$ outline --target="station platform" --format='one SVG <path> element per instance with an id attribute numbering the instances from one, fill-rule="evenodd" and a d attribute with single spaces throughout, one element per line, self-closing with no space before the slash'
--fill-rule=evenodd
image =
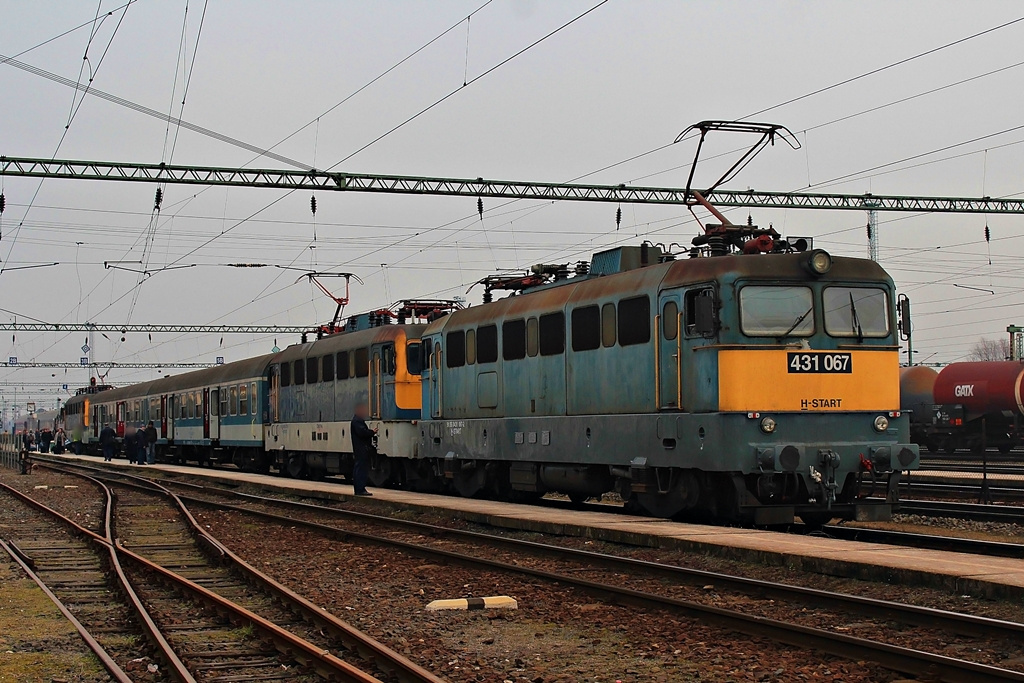
<path id="1" fill-rule="evenodd" d="M 373 488 L 373 498 L 358 498 L 361 503 L 380 506 L 383 511 L 397 507 L 444 513 L 452 517 L 499 528 L 531 531 L 553 535 L 572 536 L 636 546 L 692 552 L 834 576 L 881 582 L 934 587 L 962 595 L 1005 599 L 1024 600 L 1024 560 L 983 556 L 792 534 L 758 529 L 692 524 L 624 514 L 617 511 L 566 510 L 547 507 Z M 231 470 L 160 464 L 141 466 L 119 461 L 104 463 L 100 457 L 65 455 L 52 457 L 78 460 L 131 471 L 144 477 L 162 473 L 169 477 L 186 476 L 235 485 L 246 484 L 274 493 L 296 494 L 336 501 L 353 500 L 353 486 L 339 482 L 298 480 Z"/>

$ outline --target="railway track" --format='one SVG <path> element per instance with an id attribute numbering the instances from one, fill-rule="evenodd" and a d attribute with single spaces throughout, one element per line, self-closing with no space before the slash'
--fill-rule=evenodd
<path id="1" fill-rule="evenodd" d="M 816 607 L 824 605 L 843 614 L 854 613 L 875 619 L 912 624 L 953 634 L 971 634 L 1004 642 L 1019 642 L 1024 635 L 1022 624 L 886 601 L 868 597 L 843 594 L 562 547 L 335 508 L 180 482 L 163 482 L 191 491 L 178 497 L 189 504 L 236 512 L 265 522 L 308 529 L 328 537 L 354 543 L 382 545 L 434 561 L 509 573 L 570 586 L 614 602 L 624 602 L 679 614 L 790 645 L 823 651 L 857 660 L 870 660 L 902 673 L 951 681 L 1024 681 L 1024 673 L 822 629 L 634 588 L 618 583 L 582 578 L 572 569 L 559 572 L 518 562 L 523 557 L 551 558 L 586 570 L 657 576 L 676 584 L 711 585 L 768 600 L 784 600 Z M 514 559 L 437 546 L 438 539 L 514 553 Z M 155 485 L 151 480 L 117 471 L 103 475 L 144 490 Z M 342 527 L 309 518 L 338 518 L 349 523 Z M 398 539 L 379 532 L 381 525 L 401 533 Z M 408 538 L 436 541 L 413 541 Z"/>
<path id="2" fill-rule="evenodd" d="M 370 683 L 381 679 L 329 652 L 342 647 L 378 671 L 387 680 L 440 683 L 440 679 L 248 565 L 199 526 L 182 502 L 168 491 L 152 487 L 147 490 L 115 484 L 119 494 L 115 516 L 111 487 L 94 477 L 76 473 L 101 489 L 106 499 L 106 534 L 100 535 L 17 490 L 3 485 L 4 492 L 34 511 L 33 518 L 52 530 L 56 525 L 77 538 L 85 552 L 108 553 L 113 561 L 131 565 L 124 586 L 138 585 L 151 638 L 161 644 L 160 658 L 169 665 L 165 680 L 192 681 L 282 680 L 305 681 L 321 676 L 330 680 Z M 50 546 L 35 547 L 38 556 L 16 544 L 12 549 L 28 570 L 44 561 L 43 551 Z M 96 637 L 84 623 L 79 630 L 88 642 Z M 133 680 L 123 673 L 111 672 L 117 680 Z M 46 577 L 35 574 L 40 584 L 50 590 Z M 115 525 L 121 525 L 122 539 L 115 532 Z M 93 568 L 89 563 L 75 569 Z"/>

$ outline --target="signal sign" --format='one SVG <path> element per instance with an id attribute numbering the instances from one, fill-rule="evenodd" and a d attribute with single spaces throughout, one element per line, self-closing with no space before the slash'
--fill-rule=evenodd
<path id="1" fill-rule="evenodd" d="M 80 365 L 83 366 L 88 366 L 89 362 L 89 361 L 88 357 L 80 357 Z"/>
<path id="2" fill-rule="evenodd" d="M 224 357 L 222 356 L 217 356 L 216 359 L 216 364 L 219 365 L 223 365 L 225 361 Z"/>
<path id="3" fill-rule="evenodd" d="M 14 356 L 10 357 L 9 358 L 9 362 L 8 360 L 9 365 L 17 365 L 18 363 L 18 358 Z"/>

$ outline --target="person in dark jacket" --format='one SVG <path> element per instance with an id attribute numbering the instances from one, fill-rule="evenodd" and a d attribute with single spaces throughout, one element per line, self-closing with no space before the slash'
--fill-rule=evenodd
<path id="1" fill-rule="evenodd" d="M 142 465 L 147 463 L 148 447 L 148 440 L 145 429 L 141 428 L 136 430 L 134 437 L 136 446 L 136 456 L 138 464 Z"/>
<path id="2" fill-rule="evenodd" d="M 138 462 L 139 458 L 136 445 L 135 434 L 133 433 L 129 435 L 126 431 L 124 443 L 125 454 L 128 462 L 134 464 Z"/>
<path id="3" fill-rule="evenodd" d="M 152 420 L 150 421 L 145 429 L 146 443 L 146 462 L 149 464 L 155 464 L 155 446 L 158 438 L 157 431 Z"/>
<path id="4" fill-rule="evenodd" d="M 373 440 L 377 433 L 377 429 L 370 429 L 366 423 L 368 412 L 366 404 L 360 403 L 355 407 L 355 414 L 351 422 L 350 429 L 354 456 L 353 477 L 354 492 L 356 496 L 372 496 L 365 488 L 368 478 L 369 460 L 374 447 Z"/>
<path id="5" fill-rule="evenodd" d="M 116 436 L 114 430 L 106 423 L 99 434 L 99 439 L 105 461 L 110 461 L 113 459 L 116 442 Z"/>

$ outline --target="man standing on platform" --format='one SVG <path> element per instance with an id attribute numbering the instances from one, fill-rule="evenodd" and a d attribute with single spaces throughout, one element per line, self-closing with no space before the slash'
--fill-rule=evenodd
<path id="1" fill-rule="evenodd" d="M 146 451 L 146 460 L 147 464 L 155 464 L 155 446 L 158 436 L 153 421 L 149 421 L 149 422 L 145 429 L 145 434 L 147 442 Z"/>
<path id="2" fill-rule="evenodd" d="M 356 496 L 369 496 L 373 495 L 366 490 L 370 456 L 374 448 L 373 440 L 377 433 L 377 429 L 370 429 L 365 421 L 368 414 L 366 403 L 359 403 L 355 409 L 355 414 L 351 422 L 350 429 L 354 457 L 353 476 L 354 491 Z"/>
<path id="3" fill-rule="evenodd" d="M 102 450 L 104 461 L 109 461 L 113 460 L 116 438 L 114 430 L 106 423 L 99 434 L 99 439 Z"/>

